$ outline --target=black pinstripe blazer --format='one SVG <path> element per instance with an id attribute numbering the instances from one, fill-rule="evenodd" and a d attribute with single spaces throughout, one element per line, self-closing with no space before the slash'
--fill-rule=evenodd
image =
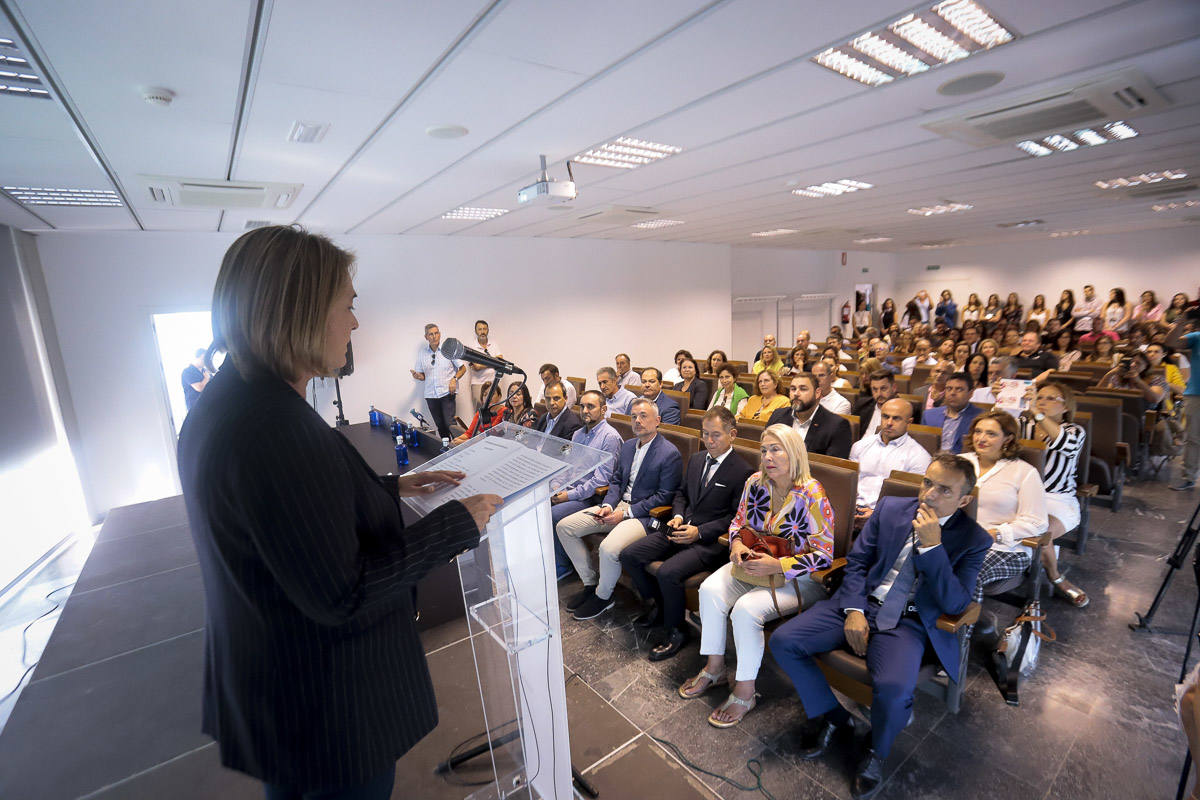
<path id="1" fill-rule="evenodd" d="M 288 384 L 275 377 L 245 380 L 228 360 L 187 417 L 179 439 L 178 462 L 192 535 L 196 544 L 206 592 L 206 640 L 203 730 L 219 742 L 222 764 L 268 782 L 310 790 L 356 785 L 383 771 L 437 725 L 437 707 L 422 648 L 413 621 L 410 589 L 429 569 L 478 544 L 479 532 L 462 503 L 449 503 L 405 530 L 394 485 L 388 490 L 347 440 L 327 425 Z"/>

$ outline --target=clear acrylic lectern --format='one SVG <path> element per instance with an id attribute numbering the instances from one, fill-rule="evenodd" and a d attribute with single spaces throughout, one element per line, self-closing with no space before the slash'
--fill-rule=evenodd
<path id="1" fill-rule="evenodd" d="M 490 759 L 493 782 L 467 796 L 472 800 L 511 798 L 570 800 L 573 796 L 554 551 L 549 496 L 612 460 L 609 453 L 505 422 L 424 464 L 420 469 L 460 469 L 468 474 L 468 482 L 454 490 L 405 501 L 422 514 L 445 502 L 485 490 L 502 495 L 506 502 L 489 523 L 478 548 L 457 558 L 483 711 L 482 730 L 488 731 L 494 747 L 479 758 Z M 481 480 L 494 488 L 480 488 Z"/>

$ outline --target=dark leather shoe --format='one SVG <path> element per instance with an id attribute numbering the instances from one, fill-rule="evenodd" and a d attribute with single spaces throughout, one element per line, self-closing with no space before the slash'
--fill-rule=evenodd
<path id="1" fill-rule="evenodd" d="M 865 754 L 859 764 L 852 783 L 851 797 L 855 800 L 867 800 L 875 795 L 882 786 L 884 761 L 878 757 L 873 749 L 869 749 Z"/>
<path id="2" fill-rule="evenodd" d="M 834 738 L 842 728 L 831 721 L 824 719 L 816 729 L 815 735 L 811 734 L 803 739 L 805 746 L 799 753 L 800 757 L 807 760 L 819 758 L 827 752 Z M 853 726 L 845 726 L 845 730 L 850 730 Z"/>
<path id="3" fill-rule="evenodd" d="M 565 608 L 570 611 L 574 611 L 590 599 L 595 595 L 595 586 L 585 586 L 581 591 L 570 598 L 565 605 Z"/>
<path id="4" fill-rule="evenodd" d="M 676 628 L 671 630 L 662 642 L 651 649 L 647 659 L 653 662 L 661 661 L 675 656 L 684 646 L 688 640 L 687 634 L 682 630 Z"/>
<path id="5" fill-rule="evenodd" d="M 651 602 L 645 606 L 643 611 L 634 618 L 633 623 L 636 626 L 642 628 L 652 628 L 662 625 L 663 617 L 661 609 L 656 602 Z"/>

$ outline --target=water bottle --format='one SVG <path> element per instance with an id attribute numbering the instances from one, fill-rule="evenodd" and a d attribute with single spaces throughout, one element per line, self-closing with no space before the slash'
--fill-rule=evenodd
<path id="1" fill-rule="evenodd" d="M 441 450 L 438 452 L 443 453 L 447 452 L 450 448 L 450 437 L 442 437 L 441 444 Z"/>
<path id="2" fill-rule="evenodd" d="M 393 417 L 392 422 L 391 433 L 393 437 L 404 436 L 403 424 L 398 417 Z"/>
<path id="3" fill-rule="evenodd" d="M 419 449 L 420 445 L 420 440 L 418 430 L 416 426 L 406 425 L 409 446 L 415 449 Z"/>
<path id="4" fill-rule="evenodd" d="M 380 413 L 371 404 L 369 414 L 369 419 L 371 427 L 380 427 L 381 423 Z"/>
<path id="5" fill-rule="evenodd" d="M 397 434 L 396 439 L 395 454 L 398 467 L 402 468 L 406 467 L 409 463 L 408 451 L 403 436 Z"/>

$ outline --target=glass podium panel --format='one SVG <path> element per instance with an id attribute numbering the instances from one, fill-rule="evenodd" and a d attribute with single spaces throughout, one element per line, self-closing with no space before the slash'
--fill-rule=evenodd
<path id="1" fill-rule="evenodd" d="M 490 521 L 478 547 L 457 559 L 483 712 L 480 729 L 490 731 L 493 747 L 478 758 L 491 760 L 492 782 L 467 796 L 472 800 L 515 798 L 570 800 L 573 796 L 564 679 L 550 507 L 550 495 L 613 460 L 612 454 L 505 422 L 424 464 L 421 469 L 463 469 L 469 476 L 458 489 L 470 494 L 490 490 L 505 497 L 505 503 Z M 404 498 L 423 514 L 450 498 L 440 492 L 429 498 Z"/>

